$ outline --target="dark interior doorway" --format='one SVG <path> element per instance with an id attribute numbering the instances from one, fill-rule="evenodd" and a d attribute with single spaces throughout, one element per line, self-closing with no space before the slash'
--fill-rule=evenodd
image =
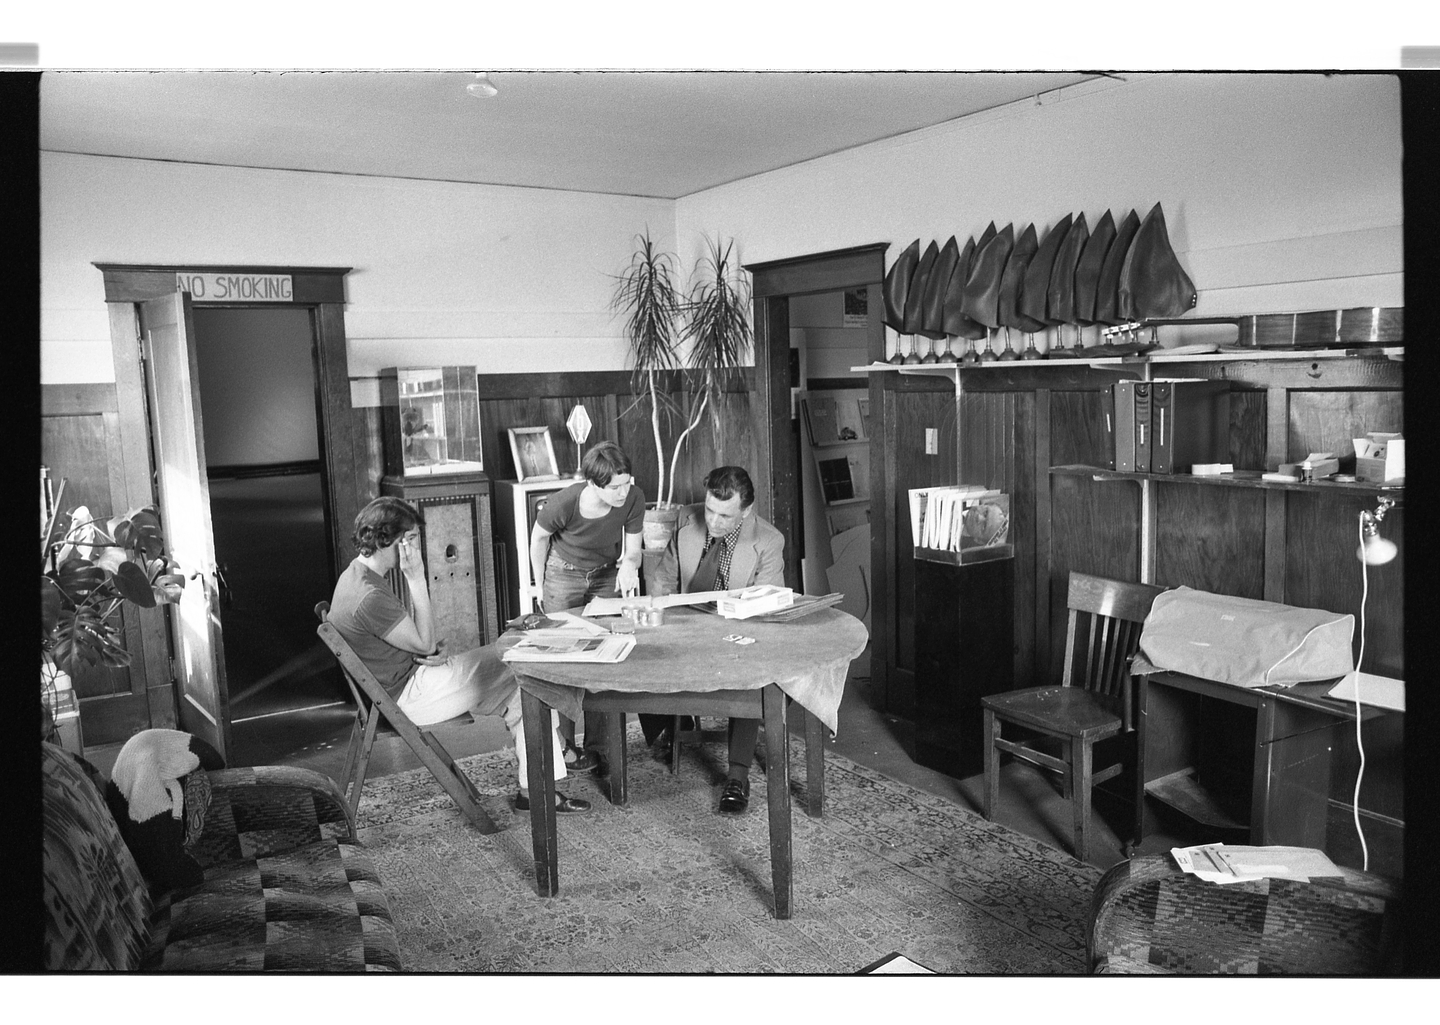
<path id="1" fill-rule="evenodd" d="M 202 417 L 217 564 L 221 575 L 221 614 L 232 723 L 347 702 L 347 691 L 333 660 L 316 636 L 313 606 L 331 594 L 335 573 L 324 513 L 326 500 L 313 364 L 314 331 L 309 309 L 196 307 L 194 323 Z"/>

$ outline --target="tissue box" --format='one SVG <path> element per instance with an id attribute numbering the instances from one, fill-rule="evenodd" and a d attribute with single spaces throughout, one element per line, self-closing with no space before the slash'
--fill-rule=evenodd
<path id="1" fill-rule="evenodd" d="M 1356 458 L 1356 476 L 1358 480 L 1374 483 L 1381 483 L 1405 478 L 1405 449 L 1403 435 L 1396 433 L 1369 432 L 1365 438 L 1354 439 Z"/>

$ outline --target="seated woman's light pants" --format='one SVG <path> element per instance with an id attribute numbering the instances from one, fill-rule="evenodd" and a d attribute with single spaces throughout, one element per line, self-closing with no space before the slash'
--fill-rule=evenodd
<path id="1" fill-rule="evenodd" d="M 441 665 L 420 665 L 407 682 L 397 701 L 400 708 L 418 726 L 422 727 L 447 721 L 468 711 L 475 715 L 501 715 L 514 740 L 518 758 L 518 777 L 521 790 L 528 790 L 527 760 L 518 683 L 512 671 L 500 658 L 495 646 L 483 646 L 452 655 Z M 567 777 L 561 742 L 557 733 L 559 715 L 552 711 L 551 726 L 555 781 Z"/>

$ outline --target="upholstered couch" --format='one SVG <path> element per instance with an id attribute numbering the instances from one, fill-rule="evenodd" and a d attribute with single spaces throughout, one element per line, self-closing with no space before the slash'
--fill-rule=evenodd
<path id="1" fill-rule="evenodd" d="M 1274 878 L 1220 885 L 1186 874 L 1168 854 L 1143 856 L 1114 866 L 1100 879 L 1093 897 L 1087 948 L 1090 971 L 1099 974 L 1390 975 L 1402 970 L 1398 942 L 1398 888 L 1386 879 L 1343 867 L 1344 878 L 1305 882 Z"/>
<path id="2" fill-rule="evenodd" d="M 334 781 L 310 770 L 274 766 L 209 771 L 210 798 L 202 833 L 190 853 L 204 868 L 203 884 L 167 891 L 149 886 L 123 838 L 102 794 L 105 781 L 91 765 L 48 742 L 43 745 L 43 835 L 44 965 L 59 970 L 260 971 L 398 971 L 401 967 L 388 899 L 370 858 L 355 837 L 354 825 Z"/>

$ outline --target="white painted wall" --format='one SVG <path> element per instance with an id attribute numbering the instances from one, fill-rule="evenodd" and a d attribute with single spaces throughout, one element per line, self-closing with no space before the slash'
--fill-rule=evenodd
<path id="1" fill-rule="evenodd" d="M 692 268 L 705 233 L 735 237 L 738 261 L 757 262 L 880 241 L 892 242 L 892 258 L 907 242 L 978 234 L 988 222 L 1047 225 L 1082 209 L 1089 220 L 1163 202 L 1173 245 L 1200 292 L 1196 315 L 1403 305 L 1400 92 L 1388 76 L 1162 75 L 1093 83 L 788 168 L 672 202 L 552 191 L 150 162 L 54 153 L 41 154 L 42 382 L 113 381 L 98 262 L 212 263 L 351 266 L 346 317 L 352 375 L 364 376 L 388 365 L 475 363 L 490 372 L 623 369 L 626 357 L 619 324 L 606 313 L 611 275 L 627 263 L 633 236 L 648 224 L 658 243 Z"/>
<path id="2" fill-rule="evenodd" d="M 849 376 L 851 367 L 868 364 L 867 331 L 864 327 L 848 328 L 844 326 L 843 291 L 793 297 L 789 303 L 791 346 L 802 348 L 802 383 L 812 378 L 833 378 Z"/>
<path id="3" fill-rule="evenodd" d="M 1162 75 L 1086 84 L 1031 100 L 724 186 L 678 200 L 677 235 L 682 241 L 715 224 L 739 238 L 745 262 L 759 262 L 889 240 L 891 260 L 911 241 L 976 236 L 992 221 L 1044 229 L 1068 213 L 1084 212 L 1091 225 L 1110 208 L 1118 219 L 1134 207 L 1142 217 L 1155 202 L 1162 202 L 1173 246 L 1200 293 L 1194 316 L 1404 305 L 1399 84 L 1391 76 Z"/>
<path id="4" fill-rule="evenodd" d="M 674 251 L 674 206 L 668 201 L 544 190 L 167 163 L 55 153 L 41 153 L 41 381 L 47 383 L 114 381 L 101 274 L 92 263 L 226 264 L 348 266 L 346 321 L 351 375 L 363 377 L 391 365 L 477 364 L 487 372 L 515 372 L 557 367 L 573 370 L 623 369 L 626 355 L 620 324 L 607 311 L 611 280 L 628 262 L 633 236 L 648 226 L 659 247 Z"/>

